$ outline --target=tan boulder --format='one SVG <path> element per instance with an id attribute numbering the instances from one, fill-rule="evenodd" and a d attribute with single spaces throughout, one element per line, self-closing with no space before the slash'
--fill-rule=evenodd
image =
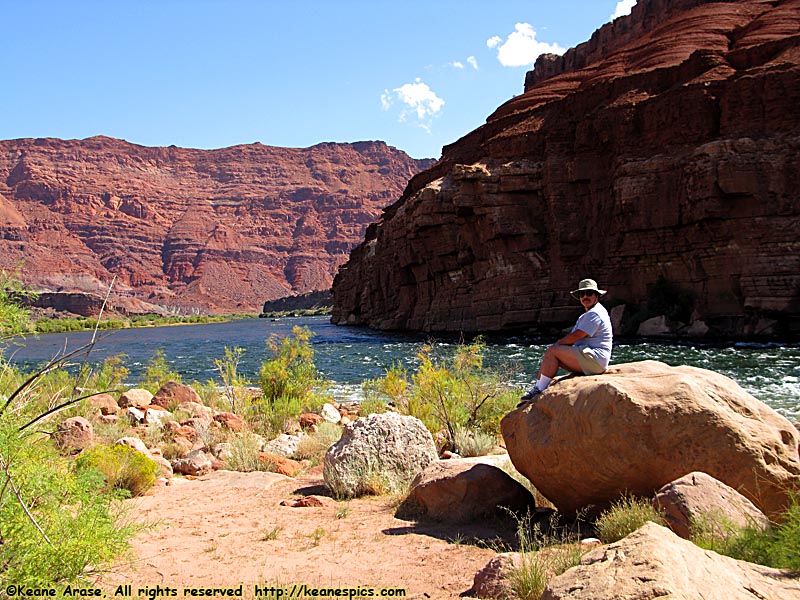
<path id="1" fill-rule="evenodd" d="M 580 564 L 549 581 L 541 600 L 593 600 L 611 598 L 618 600 L 649 600 L 659 598 L 668 598 L 679 600 L 707 599 L 730 600 L 779 599 L 784 600 L 800 599 L 800 579 L 783 571 L 732 559 L 700 548 L 692 543 L 679 537 L 666 528 L 651 522 L 618 542 L 592 550 L 583 557 Z"/>
<path id="2" fill-rule="evenodd" d="M 202 401 L 198 394 L 192 387 L 173 381 L 169 381 L 159 389 L 153 397 L 151 403 L 166 408 L 173 406 L 177 406 L 185 402 L 191 402 L 203 405 Z"/>
<path id="3" fill-rule="evenodd" d="M 119 406 L 114 397 L 107 393 L 101 393 L 88 397 L 86 401 L 93 411 L 95 411 L 105 416 L 110 415 L 116 415 L 118 412 Z"/>
<path id="4" fill-rule="evenodd" d="M 749 500 L 725 484 L 702 472 L 693 472 L 670 483 L 660 489 L 653 500 L 654 507 L 663 512 L 667 524 L 674 533 L 686 539 L 690 538 L 692 528 L 696 525 L 712 526 L 722 534 L 732 528 L 752 527 L 769 528 L 769 520 Z"/>
<path id="5" fill-rule="evenodd" d="M 463 522 L 498 512 L 503 507 L 516 511 L 535 507 L 534 499 L 528 490 L 498 467 L 490 463 L 492 458 L 440 460 L 430 464 L 413 479 L 411 490 L 406 501 L 407 506 L 419 507 L 427 517 L 437 520 L 456 522 Z"/>
<path id="6" fill-rule="evenodd" d="M 135 407 L 145 407 L 150 405 L 153 397 L 152 393 L 145 389 L 139 388 L 133 388 L 121 394 L 118 401 L 118 406 L 122 408 Z"/>
<path id="7" fill-rule="evenodd" d="M 612 366 L 603 375 L 567 378 L 552 385 L 534 403 L 508 413 L 500 425 L 513 466 L 563 513 L 570 515 L 587 506 L 605 507 L 625 492 L 650 498 L 664 485 L 692 471 L 703 471 L 740 492 L 771 518 L 779 515 L 788 503 L 787 490 L 800 481 L 800 458 L 797 451 L 798 433 L 789 421 L 747 393 L 728 377 L 689 366 L 671 367 L 653 360 Z"/>

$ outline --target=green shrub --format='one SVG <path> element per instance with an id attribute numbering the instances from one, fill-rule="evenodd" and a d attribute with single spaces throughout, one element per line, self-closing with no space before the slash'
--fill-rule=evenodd
<path id="1" fill-rule="evenodd" d="M 181 382 L 181 375 L 172 369 L 169 363 L 167 362 L 165 353 L 163 349 L 158 349 L 149 360 L 145 367 L 140 386 L 154 394 L 164 385 L 170 381 Z"/>
<path id="2" fill-rule="evenodd" d="M 434 358 L 432 346 L 424 345 L 417 355 L 420 364 L 409 380 L 405 370 L 396 366 L 389 370 L 384 378 L 371 384 L 371 391 L 393 403 L 399 412 L 413 416 L 421 420 L 433 435 L 444 434 L 446 449 L 454 450 L 457 446 L 456 433 L 459 429 L 480 430 L 493 435 L 499 434 L 499 424 L 502 417 L 512 408 L 518 399 L 510 390 L 506 382 L 508 377 L 483 367 L 483 356 L 484 344 L 480 339 L 470 344 L 460 344 L 450 360 Z"/>
<path id="3" fill-rule="evenodd" d="M 771 528 L 765 530 L 755 525 L 738 529 L 731 526 L 728 521 L 710 518 L 702 519 L 693 524 L 692 541 L 701 547 L 740 560 L 780 569 L 786 569 L 796 573 L 800 572 L 800 497 L 796 492 L 791 499 L 791 503 L 779 522 L 773 523 Z"/>
<path id="4" fill-rule="evenodd" d="M 484 456 L 490 454 L 498 444 L 495 435 L 479 430 L 458 427 L 455 432 L 455 450 L 461 457 L 471 457 Z"/>
<path id="5" fill-rule="evenodd" d="M 538 523 L 532 525 L 530 513 L 524 517 L 517 518 L 517 534 L 520 556 L 519 562 L 510 571 L 507 579 L 515 598 L 526 600 L 539 600 L 549 581 L 579 563 L 583 553 L 580 543 L 580 536 L 568 533 L 562 536 L 543 533 Z M 551 530 L 556 531 L 556 527 L 552 523 Z"/>
<path id="6" fill-rule="evenodd" d="M 224 359 L 214 359 L 214 363 L 220 375 L 223 385 L 230 412 L 237 413 L 242 407 L 246 398 L 246 386 L 250 384 L 245 377 L 243 377 L 239 371 L 239 365 L 245 350 L 240 347 L 228 348 L 230 347 L 224 346 Z"/>
<path id="7" fill-rule="evenodd" d="M 262 461 L 259 456 L 262 441 L 261 437 L 251 433 L 241 433 L 228 440 L 231 445 L 231 455 L 225 459 L 226 466 L 231 470 L 243 472 L 264 471 L 270 471 L 271 469 L 268 462 Z"/>
<path id="8" fill-rule="evenodd" d="M 76 467 L 78 471 L 93 469 L 102 473 L 105 477 L 107 486 L 111 489 L 126 490 L 133 496 L 141 495 L 154 485 L 158 471 L 158 464 L 150 458 L 126 445 L 118 444 L 111 446 L 97 446 L 81 454 L 76 461 Z"/>
<path id="9" fill-rule="evenodd" d="M 281 432 L 287 420 L 298 417 L 302 412 L 312 410 L 324 402 L 315 395 L 323 383 L 318 373 L 314 360 L 313 348 L 310 343 L 311 331 L 304 327 L 294 327 L 291 335 L 283 338 L 271 336 L 267 342 L 269 356 L 260 367 L 259 378 L 262 396 L 251 404 L 253 419 L 261 421 L 268 432 Z"/>
<path id="10" fill-rule="evenodd" d="M 604 543 L 610 543 L 620 540 L 650 521 L 661 525 L 665 524 L 662 513 L 656 510 L 649 500 L 635 497 L 630 495 L 625 495 L 615 502 L 599 516 L 595 524 L 597 535 Z"/>
<path id="11" fill-rule="evenodd" d="M 15 419 L 7 414 L 0 417 L 0 580 L 31 588 L 70 583 L 91 584 L 97 571 L 118 558 L 128 549 L 127 542 L 137 529 L 123 521 L 120 504 L 115 501 L 115 495 L 103 492 L 104 480 L 96 470 L 77 471 L 72 466 L 72 461 L 60 456 L 47 440 L 34 436 L 21 436 Z"/>
<path id="12" fill-rule="evenodd" d="M 314 465 L 322 463 L 324 456 L 328 449 L 341 438 L 342 428 L 340 425 L 323 421 L 318 426 L 318 430 L 302 438 L 298 444 L 294 457 L 295 459 L 300 460 L 306 459 L 311 461 Z"/>

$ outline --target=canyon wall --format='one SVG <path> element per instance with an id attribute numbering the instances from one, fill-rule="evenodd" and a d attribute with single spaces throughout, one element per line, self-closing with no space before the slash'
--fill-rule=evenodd
<path id="1" fill-rule="evenodd" d="M 526 79 L 525 92 L 500 106 L 482 126 L 446 148 L 435 166 L 413 178 L 405 193 L 371 227 L 334 280 L 334 323 L 366 324 L 374 328 L 449 331 L 555 330 L 573 322 L 581 309 L 568 295 L 580 278 L 592 277 L 609 292 L 604 301 L 608 307 L 625 305 L 630 325 L 659 314 L 682 322 L 687 330 L 714 335 L 797 335 L 800 328 L 800 0 L 640 0 L 630 14 L 602 27 L 589 41 L 560 56 L 542 56 Z"/>
<path id="2" fill-rule="evenodd" d="M 382 142 L 326 143 L 303 149 L 269 147 L 257 143 L 215 150 L 196 150 L 173 147 L 145 147 L 106 137 L 95 137 L 84 140 L 30 139 L 0 141 L 0 269 L 17 270 L 24 281 L 37 290 L 104 297 L 113 279 L 111 305 L 132 313 L 150 310 L 207 313 L 258 312 L 267 300 L 329 288 L 336 270 L 382 210 L 402 193 L 410 177 L 434 161 L 416 160 Z"/>

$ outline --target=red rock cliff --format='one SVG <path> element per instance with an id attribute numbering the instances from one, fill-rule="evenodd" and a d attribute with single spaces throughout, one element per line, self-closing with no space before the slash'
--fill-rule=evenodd
<path id="1" fill-rule="evenodd" d="M 434 161 L 417 161 L 381 142 L 327 143 L 304 149 L 277 148 L 256 144 L 213 150 L 143 147 L 103 136 L 83 140 L 25 139 L 0 142 L 0 268 L 12 269 L 20 264 L 23 279 L 37 289 L 90 292 L 104 296 L 113 275 L 117 276 L 112 303 L 123 306 L 143 300 L 158 305 L 215 312 L 259 312 L 265 300 L 329 287 L 336 270 L 383 208 L 401 194 L 411 176 Z"/>
<path id="2" fill-rule="evenodd" d="M 777 334 L 800 331 L 800 0 L 640 0 L 630 15 L 603 26 L 590 40 L 559 57 L 542 56 L 526 79 L 525 93 L 499 107 L 486 124 L 445 149 L 440 162 L 414 178 L 403 196 L 385 212 L 334 279 L 334 323 L 363 323 L 380 329 L 491 331 L 558 326 L 574 321 L 577 306 L 567 295 L 580 278 L 592 277 L 609 290 L 606 303 L 651 310 L 659 299 L 653 293 L 666 287 L 682 299 L 685 320 L 705 323 L 721 334 L 747 334 L 764 327 Z"/>

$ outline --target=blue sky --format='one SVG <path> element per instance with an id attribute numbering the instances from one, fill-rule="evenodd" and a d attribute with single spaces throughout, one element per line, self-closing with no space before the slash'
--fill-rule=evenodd
<path id="1" fill-rule="evenodd" d="M 500 104 L 523 91 L 524 77 L 539 52 L 561 52 L 584 41 L 615 14 L 627 14 L 635 0 L 438 0 L 385 2 L 381 0 L 101 0 L 0 0 L 4 24 L 0 47 L 0 139 L 31 137 L 83 138 L 102 134 L 149 146 L 177 146 L 209 149 L 254 142 L 277 146 L 304 147 L 326 141 L 383 140 L 417 158 L 439 158 L 441 149 L 481 125 Z"/>

